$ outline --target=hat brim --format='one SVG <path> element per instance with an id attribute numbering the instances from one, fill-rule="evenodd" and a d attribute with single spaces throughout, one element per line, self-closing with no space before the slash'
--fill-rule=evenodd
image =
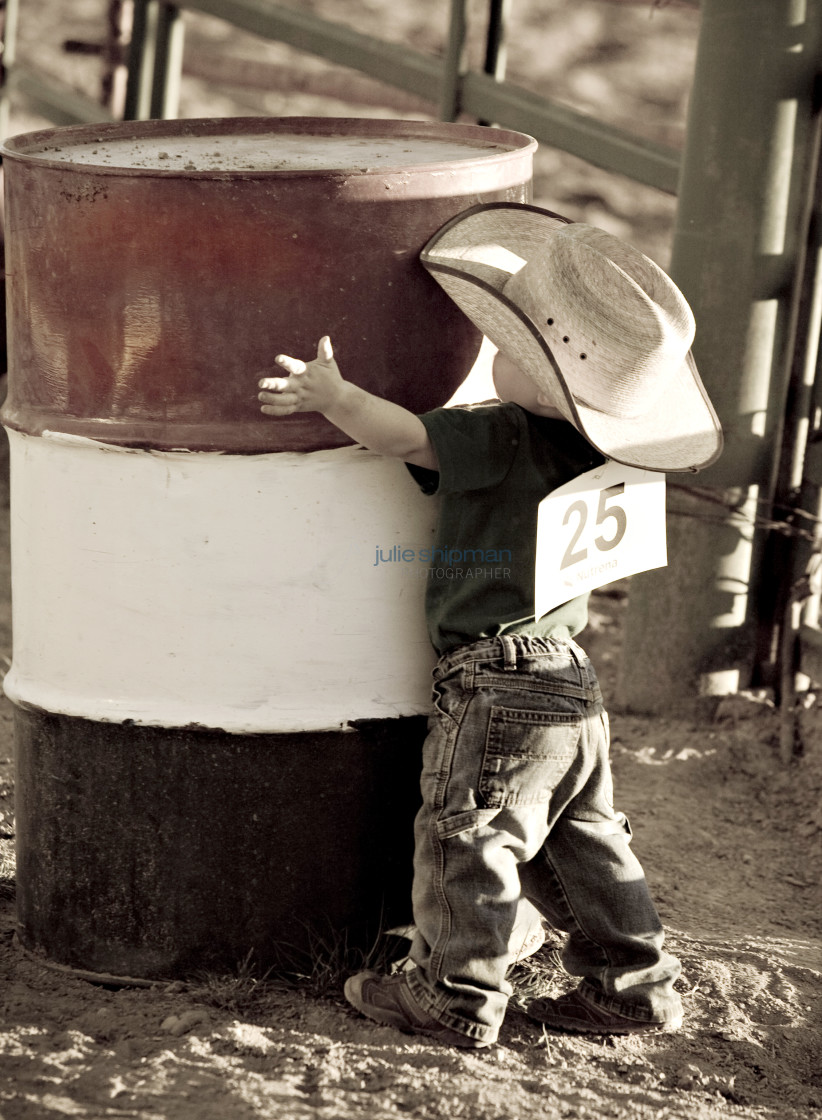
<path id="1" fill-rule="evenodd" d="M 526 263 L 534 248 L 570 222 L 566 218 L 527 204 L 490 203 L 477 206 L 452 219 L 430 240 L 421 253 L 421 261 L 461 309 L 487 337 L 549 395 L 559 409 L 603 455 L 618 462 L 661 472 L 697 471 L 708 466 L 719 457 L 723 445 L 721 427 L 700 378 L 691 352 L 672 376 L 663 398 L 644 415 L 630 419 L 614 417 L 584 404 L 573 393 L 563 373 L 562 366 L 533 320 L 504 294 L 502 287 L 517 269 L 516 260 Z"/>

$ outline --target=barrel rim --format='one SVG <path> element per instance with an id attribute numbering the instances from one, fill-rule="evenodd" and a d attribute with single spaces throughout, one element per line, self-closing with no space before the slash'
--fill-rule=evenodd
<path id="1" fill-rule="evenodd" d="M 535 152 L 538 142 L 526 133 L 482 125 L 383 118 L 306 117 L 211 117 L 163 120 L 110 122 L 62 126 L 22 133 L 8 138 L 0 146 L 0 157 L 44 168 L 94 175 L 173 179 L 279 179 L 329 177 L 412 175 L 465 168 L 519 159 Z M 286 168 L 199 169 L 115 166 L 50 157 L 44 154 L 56 147 L 77 147 L 114 140 L 139 140 L 255 135 L 352 136 L 463 141 L 488 147 L 472 157 L 370 167 Z"/>

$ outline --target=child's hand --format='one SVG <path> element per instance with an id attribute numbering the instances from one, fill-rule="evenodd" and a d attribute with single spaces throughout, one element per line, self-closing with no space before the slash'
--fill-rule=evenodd
<path id="1" fill-rule="evenodd" d="M 290 376 L 262 378 L 259 382 L 261 410 L 264 414 L 279 417 L 297 412 L 318 411 L 354 441 L 381 454 L 401 459 L 432 470 L 438 470 L 438 461 L 423 421 L 402 406 L 374 395 L 354 384 L 343 379 L 334 359 L 330 339 L 325 335 L 318 343 L 317 358 L 309 363 L 280 354 L 274 360 Z"/>
<path id="2" fill-rule="evenodd" d="M 334 359 L 330 338 L 325 336 L 319 340 L 316 359 L 307 363 L 285 355 L 277 355 L 274 361 L 291 376 L 262 378 L 258 384 L 260 391 L 257 398 L 262 402 L 261 410 L 264 414 L 279 417 L 298 412 L 316 411 L 324 413 L 333 407 L 345 383 Z"/>

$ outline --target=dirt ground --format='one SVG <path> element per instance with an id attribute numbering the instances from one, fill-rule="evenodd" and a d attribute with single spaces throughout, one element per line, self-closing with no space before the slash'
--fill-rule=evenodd
<path id="1" fill-rule="evenodd" d="M 680 985 L 688 1017 L 681 1033 L 595 1041 L 543 1031 L 525 1017 L 520 1004 L 539 990 L 555 993 L 574 984 L 556 962 L 557 935 L 514 975 L 516 992 L 497 1048 L 477 1054 L 455 1051 L 372 1025 L 344 1004 L 337 977 L 319 969 L 301 982 L 255 981 L 239 961 L 236 975 L 191 978 L 148 988 L 108 988 L 91 984 L 32 959 L 15 944 L 13 770 L 10 704 L 0 699 L 0 1120 L 124 1117 L 146 1120 L 387 1120 L 405 1116 L 429 1120 L 675 1120 L 805 1120 L 822 1116 L 822 707 L 812 704 L 802 717 L 803 754 L 787 767 L 778 760 L 779 718 L 765 695 L 745 695 L 726 699 L 710 723 L 645 717 L 612 709 L 613 757 L 618 804 L 632 819 L 634 842 L 683 969 Z M 549 0 L 515 0 L 509 65 L 515 80 L 672 145 L 680 142 L 699 15 L 689 6 Z M 385 107 L 372 89 L 354 103 L 323 98 L 314 90 L 331 77 L 345 90 L 346 73 L 225 29 L 216 21 L 191 20 L 188 45 L 203 58 L 209 51 L 303 69 L 314 92 L 215 88 L 198 76 L 185 79 L 182 114 L 424 115 Z M 629 238 L 665 265 L 670 244 L 674 200 L 544 149 L 536 162 L 536 201 Z M 20 53 L 94 93 L 97 71 L 87 62 L 61 54 L 62 38 L 99 38 L 103 0 L 22 0 Z M 360 29 L 437 49 L 448 6 L 439 0 L 416 0 L 413 6 L 381 0 L 349 0 L 344 17 Z M 595 596 L 585 644 L 599 666 L 606 694 L 614 697 L 627 588 Z M 0 509 L 0 667 L 11 659 L 7 511 Z M 342 19 L 336 0 L 316 0 L 300 5 Z M 17 108 L 13 132 L 40 126 L 41 121 Z"/>

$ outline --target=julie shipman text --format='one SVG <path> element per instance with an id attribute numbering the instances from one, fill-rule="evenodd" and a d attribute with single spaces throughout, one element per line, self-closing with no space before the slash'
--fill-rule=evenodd
<path id="1" fill-rule="evenodd" d="M 459 563 L 495 563 L 512 561 L 512 552 L 508 549 L 457 549 L 448 547 L 430 548 L 406 548 L 396 545 L 387 550 L 376 547 L 374 566 L 384 563 L 410 563 L 415 561 L 448 564 Z"/>

